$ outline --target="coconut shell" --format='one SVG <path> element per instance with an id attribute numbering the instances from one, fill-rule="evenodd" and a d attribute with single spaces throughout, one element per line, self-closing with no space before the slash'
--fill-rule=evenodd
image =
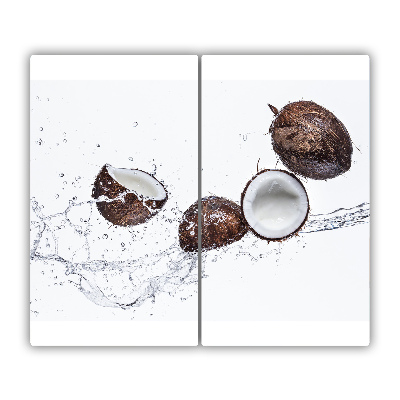
<path id="1" fill-rule="evenodd" d="M 222 197 L 210 196 L 202 199 L 201 226 L 201 242 L 202 250 L 207 250 L 219 248 L 225 246 L 241 239 L 248 231 L 248 226 L 243 218 L 240 206 L 232 201 Z M 179 242 L 182 249 L 189 252 L 198 250 L 198 203 L 196 202 L 187 209 L 184 214 L 179 227 Z"/>
<path id="2" fill-rule="evenodd" d="M 280 238 L 268 238 L 261 235 L 248 224 L 249 229 L 254 235 L 263 240 L 280 242 L 285 240 L 293 236 L 297 235 L 306 222 L 308 218 L 310 209 L 308 195 L 306 190 L 304 186 L 300 180 L 293 174 L 287 171 L 281 170 L 265 169 L 260 171 L 256 174 L 249 180 L 245 186 L 241 195 L 241 212 L 245 221 L 247 222 L 244 216 L 243 203 L 244 205 L 244 198 L 247 190 L 252 181 L 259 175 L 269 171 L 278 171 L 286 174 L 290 176 L 296 180 L 303 188 L 307 198 L 308 205 L 306 214 L 303 222 L 299 225 L 297 229 L 290 233 L 290 234 Z"/>
<path id="3" fill-rule="evenodd" d="M 114 225 L 127 226 L 137 225 L 145 222 L 149 219 L 161 209 L 167 200 L 168 196 L 161 200 L 155 200 L 149 199 L 145 200 L 138 197 L 137 194 L 121 185 L 109 174 L 107 169 L 108 165 L 106 163 L 97 176 L 93 185 L 92 196 L 95 200 L 103 196 L 109 200 L 105 201 L 98 201 L 96 204 L 99 211 L 103 217 Z"/>
<path id="4" fill-rule="evenodd" d="M 293 172 L 308 178 L 319 180 L 331 179 L 348 171 L 351 167 L 352 145 L 351 139 L 347 130 L 341 121 L 331 112 L 319 105 L 311 101 L 300 101 L 288 104 L 279 111 L 274 107 L 269 105 L 275 116 L 269 131 L 271 133 L 273 149 L 278 155 L 285 166 Z"/>

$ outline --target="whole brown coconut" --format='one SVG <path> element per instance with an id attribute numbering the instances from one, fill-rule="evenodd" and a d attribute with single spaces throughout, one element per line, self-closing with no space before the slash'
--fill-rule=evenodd
<path id="1" fill-rule="evenodd" d="M 272 142 L 273 148 L 285 166 L 295 173 L 311 179 L 322 180 L 333 178 L 344 173 L 351 168 L 352 144 L 348 131 L 340 120 L 336 118 L 334 114 L 321 106 L 311 101 L 299 101 L 288 104 L 279 111 L 274 106 L 268 105 L 275 115 L 269 131 L 272 136 Z"/>
<path id="2" fill-rule="evenodd" d="M 97 200 L 96 204 L 99 211 L 102 216 L 114 225 L 127 226 L 137 225 L 145 222 L 160 210 L 167 200 L 168 196 L 162 184 L 151 175 L 143 171 L 130 169 L 115 168 L 107 164 L 100 171 L 95 180 L 92 192 L 92 197 Z"/>
<path id="3" fill-rule="evenodd" d="M 213 196 L 202 198 L 201 203 L 202 212 L 201 213 L 201 242 L 202 250 L 216 249 L 225 246 L 241 239 L 248 231 L 248 227 L 242 215 L 240 206 L 232 201 L 225 198 Z M 179 227 L 179 241 L 181 248 L 185 251 L 189 252 L 198 250 L 198 201 L 186 209 Z"/>

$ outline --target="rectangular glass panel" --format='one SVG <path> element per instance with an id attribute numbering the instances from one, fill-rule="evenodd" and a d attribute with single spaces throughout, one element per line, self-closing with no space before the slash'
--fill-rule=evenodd
<path id="1" fill-rule="evenodd" d="M 197 199 L 198 131 L 198 56 L 32 56 L 31 61 L 30 119 L 31 139 L 31 190 L 31 345 L 170 345 L 197 346 L 198 340 L 197 253 L 185 253 L 179 245 L 178 228 L 184 209 Z M 119 183 L 112 177 L 125 176 L 130 174 L 137 190 L 127 189 L 125 179 Z M 121 175 L 112 168 L 123 168 Z"/>
<path id="2" fill-rule="evenodd" d="M 369 58 L 365 56 L 202 56 L 202 196 L 209 205 L 204 215 L 204 235 L 208 241 L 202 252 L 202 344 L 208 346 L 271 346 L 354 345 L 365 346 L 369 343 Z M 301 175 L 289 161 L 302 162 L 294 146 L 312 146 L 320 140 L 327 149 L 335 140 L 334 122 L 325 127 L 323 120 L 312 110 L 300 121 L 295 113 L 285 115 L 276 127 L 288 129 L 280 134 L 298 134 L 301 125 L 309 142 L 287 139 L 285 153 L 273 148 L 271 125 L 276 118 L 269 104 L 279 112 L 290 102 L 312 101 L 334 114 L 346 127 L 352 142 L 352 153 L 350 169 L 338 176 L 328 179 L 315 179 Z M 307 221 L 294 236 L 280 240 L 268 240 L 269 230 L 285 222 L 291 214 L 284 211 L 290 197 L 279 199 L 275 190 L 275 211 L 266 215 L 271 197 L 268 193 L 271 188 L 258 183 L 251 187 L 255 195 L 245 197 L 249 218 L 245 220 L 251 228 L 245 235 L 234 236 L 239 218 L 233 209 L 227 212 L 214 198 L 223 197 L 240 207 L 247 183 L 259 172 L 267 169 L 277 169 L 293 173 L 306 189 L 310 208 Z M 345 144 L 339 141 L 333 157 L 321 161 L 325 169 L 328 162 L 339 163 L 337 154 Z M 280 185 L 278 179 L 270 184 Z M 294 231 L 296 226 L 288 225 Z"/>

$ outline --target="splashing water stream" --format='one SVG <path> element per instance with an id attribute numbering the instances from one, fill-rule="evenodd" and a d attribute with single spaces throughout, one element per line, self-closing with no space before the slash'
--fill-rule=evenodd
<path id="1" fill-rule="evenodd" d="M 68 206 L 64 211 L 46 216 L 35 198 L 31 199 L 32 219 L 30 227 L 31 237 L 30 257 L 32 261 L 39 261 L 46 264 L 54 262 L 61 263 L 69 282 L 95 304 L 105 307 L 116 307 L 124 309 L 141 306 L 147 299 L 153 299 L 160 293 L 176 294 L 181 289 L 193 284 L 193 290 L 197 290 L 197 276 L 198 253 L 185 253 L 181 249 L 176 238 L 172 245 L 168 245 L 166 249 L 156 252 L 147 253 L 131 259 L 132 251 L 125 259 L 121 256 L 128 246 L 120 241 L 118 248 L 113 252 L 110 240 L 112 235 L 105 233 L 98 237 L 93 237 L 94 214 L 96 206 L 96 200 L 77 202 L 70 200 Z M 330 213 L 310 215 L 308 220 L 299 235 L 344 228 L 369 223 L 369 203 L 363 203 L 349 209 L 340 208 Z M 280 245 L 263 254 L 255 255 L 248 251 L 242 246 L 237 249 L 237 257 L 250 257 L 252 262 L 268 257 L 274 252 L 279 256 Z M 130 248 L 134 248 L 135 243 L 147 240 L 144 236 L 147 228 L 143 226 L 141 233 L 135 228 L 127 228 L 131 236 Z M 202 254 L 202 276 L 206 277 L 204 266 L 207 261 L 215 262 L 229 247 L 209 254 Z M 161 217 L 167 223 L 179 223 L 182 214 L 176 205 L 172 218 L 168 213 Z M 91 253 L 100 240 L 107 240 L 101 246 L 104 252 L 102 260 Z"/>
<path id="2" fill-rule="evenodd" d="M 308 233 L 324 231 L 353 226 L 361 224 L 368 223 L 370 214 L 369 203 L 365 202 L 349 209 L 344 208 L 340 208 L 328 214 L 320 214 L 310 215 L 309 219 L 301 231 L 301 233 Z"/>
<path id="3" fill-rule="evenodd" d="M 165 250 L 142 255 L 132 260 L 129 251 L 125 259 L 121 255 L 122 251 L 126 250 L 126 242 L 120 242 L 118 247 L 111 243 L 112 235 L 105 233 L 100 237 L 94 236 L 94 227 L 93 215 L 96 204 L 95 200 L 80 202 L 70 201 L 68 207 L 62 212 L 46 216 L 43 212 L 43 207 L 33 198 L 31 204 L 32 212 L 30 257 L 32 261 L 40 261 L 44 263 L 58 262 L 62 264 L 66 276 L 71 277 L 69 281 L 89 299 L 100 306 L 127 308 L 140 306 L 146 299 L 153 298 L 160 292 L 168 293 L 174 296 L 182 287 L 197 284 L 197 254 L 189 254 L 182 251 L 177 243 L 168 246 Z M 133 254 L 140 235 L 144 236 L 147 227 L 142 227 L 141 234 L 133 228 L 123 228 L 125 233 L 127 229 L 132 239 L 129 243 Z M 92 253 L 100 239 L 103 240 L 102 249 L 107 255 L 103 254 L 103 260 L 97 259 Z M 169 223 L 173 221 L 167 213 L 164 217 Z M 112 253 L 118 254 L 114 260 Z M 175 221 L 178 215 L 175 211 Z"/>

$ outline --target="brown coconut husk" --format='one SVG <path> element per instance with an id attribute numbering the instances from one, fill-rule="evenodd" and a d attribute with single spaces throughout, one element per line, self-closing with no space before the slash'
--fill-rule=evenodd
<path id="1" fill-rule="evenodd" d="M 202 250 L 207 250 L 219 248 L 230 244 L 241 239 L 248 231 L 248 226 L 243 218 L 240 206 L 232 201 L 225 198 L 213 196 L 209 196 L 201 199 L 201 233 L 202 237 L 201 242 L 201 246 Z M 179 242 L 182 249 L 189 252 L 198 250 L 198 201 L 187 209 L 184 214 L 179 229 Z"/>
<path id="2" fill-rule="evenodd" d="M 273 148 L 285 166 L 293 172 L 308 178 L 319 180 L 331 179 L 348 171 L 351 166 L 352 142 L 346 127 L 333 113 L 321 106 L 311 101 L 300 101 L 288 104 L 279 111 L 274 106 L 268 105 L 276 116 L 269 130 L 271 134 Z"/>
<path id="3" fill-rule="evenodd" d="M 93 185 L 92 196 L 96 200 L 103 196 L 108 200 L 104 201 L 98 201 L 96 204 L 101 215 L 112 224 L 122 226 L 128 226 L 137 225 L 145 222 L 149 219 L 161 209 L 167 200 L 168 194 L 163 200 L 144 199 L 140 198 L 135 192 L 126 188 L 120 184 L 113 178 L 109 174 L 107 169 L 108 165 L 106 163 L 97 176 Z M 145 171 L 135 170 L 142 172 L 146 173 Z"/>

